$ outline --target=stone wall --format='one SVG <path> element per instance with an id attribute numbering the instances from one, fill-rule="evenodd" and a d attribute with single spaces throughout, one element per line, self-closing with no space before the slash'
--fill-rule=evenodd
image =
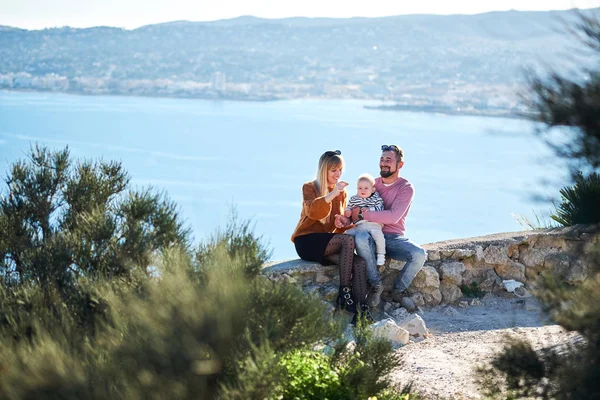
<path id="1" fill-rule="evenodd" d="M 506 293 L 503 280 L 514 280 L 524 284 L 521 294 L 525 294 L 542 271 L 551 270 L 563 277 L 570 284 L 575 285 L 584 281 L 588 275 L 587 258 L 600 244 L 599 226 L 578 226 L 546 230 L 496 234 L 480 237 L 439 242 L 423 245 L 428 253 L 428 259 L 408 290 L 412 298 L 418 306 L 431 306 L 454 303 L 463 298 L 464 285 L 489 293 L 497 294 Z M 286 281 L 301 284 L 305 291 L 317 293 L 330 302 L 337 297 L 339 283 L 337 266 L 326 266 L 297 259 L 289 261 L 269 264 L 263 268 L 262 274 L 274 281 Z M 388 258 L 381 271 L 385 288 L 383 299 L 387 301 L 394 280 L 405 264 Z"/>

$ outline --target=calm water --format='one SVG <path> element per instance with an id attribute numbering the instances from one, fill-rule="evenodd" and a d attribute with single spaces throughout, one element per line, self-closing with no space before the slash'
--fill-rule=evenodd
<path id="1" fill-rule="evenodd" d="M 407 223 L 407 235 L 420 243 L 523 229 L 510 214 L 515 213 L 532 218 L 533 212 L 542 213 L 550 209 L 550 204 L 533 202 L 530 195 L 543 192 L 555 194 L 560 186 L 541 187 L 540 180 L 564 175 L 561 167 L 533 134 L 533 125 L 527 121 L 493 118 L 449 116 L 420 113 L 384 112 L 363 109 L 364 101 L 290 101 L 271 103 L 225 102 L 197 100 L 123 97 L 92 97 L 57 94 L 0 92 L 0 170 L 5 177 L 9 164 L 24 156 L 32 143 L 42 143 L 54 148 L 70 147 L 72 156 L 121 160 L 136 186 L 164 189 L 180 205 L 182 214 L 192 228 L 197 241 L 226 223 L 230 206 L 235 205 L 241 218 L 254 218 L 256 228 L 271 244 L 274 260 L 297 257 L 289 238 L 299 218 L 302 183 L 314 178 L 318 157 L 326 149 L 341 149 L 347 163 L 343 179 L 352 183 L 359 174 L 367 172 L 377 176 L 380 144 L 395 143 L 405 148 L 406 160 L 402 174 L 415 184 L 416 194 Z"/>

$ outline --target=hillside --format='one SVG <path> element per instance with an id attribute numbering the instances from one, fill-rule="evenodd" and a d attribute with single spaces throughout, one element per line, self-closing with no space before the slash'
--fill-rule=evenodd
<path id="1" fill-rule="evenodd" d="M 328 19 L 296 18 L 269 20 L 249 16 L 212 22 L 193 22 L 181 21 L 145 26 L 134 30 L 106 27 L 84 29 L 60 28 L 31 31 L 0 26 L 0 88 L 25 89 L 29 88 L 90 93 L 108 93 L 261 99 L 314 97 L 404 100 L 411 104 L 427 101 L 460 106 L 465 98 L 472 107 L 515 107 L 514 93 L 523 79 L 523 69 L 556 64 L 572 39 L 562 29 L 563 21 L 575 18 L 574 11 L 532 12 L 509 11 L 466 16 L 413 15 L 379 18 Z"/>

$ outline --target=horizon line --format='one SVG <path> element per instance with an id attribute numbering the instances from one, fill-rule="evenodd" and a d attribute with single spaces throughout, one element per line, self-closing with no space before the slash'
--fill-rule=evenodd
<path id="1" fill-rule="evenodd" d="M 144 27 L 158 25 L 178 23 L 214 23 L 228 21 L 233 21 L 238 19 L 249 18 L 268 21 L 279 21 L 295 19 L 320 20 L 329 20 L 378 19 L 399 17 L 422 16 L 450 17 L 455 16 L 476 16 L 488 14 L 517 12 L 522 13 L 545 13 L 562 12 L 579 11 L 600 10 L 600 6 L 585 8 L 574 7 L 567 9 L 539 10 L 520 10 L 516 9 L 502 10 L 493 10 L 484 12 L 470 13 L 439 14 L 427 13 L 421 13 L 399 14 L 379 16 L 363 16 L 341 17 L 315 16 L 317 17 L 301 16 L 295 16 L 272 18 L 247 14 L 234 17 L 206 20 L 174 20 L 144 24 L 133 28 L 127 28 L 120 26 L 103 25 L 83 26 L 80 27 L 68 25 L 56 26 L 48 26 L 41 28 L 28 29 L 16 26 L 0 24 L 0 29 L 5 28 L 15 29 L 27 31 L 38 31 L 58 29 L 84 29 L 105 28 L 120 29 L 129 31 L 133 31 Z"/>

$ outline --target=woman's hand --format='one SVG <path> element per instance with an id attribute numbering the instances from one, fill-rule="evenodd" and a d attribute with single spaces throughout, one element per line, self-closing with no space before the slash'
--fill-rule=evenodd
<path id="1" fill-rule="evenodd" d="M 331 193 L 335 193 L 335 196 L 339 195 L 344 190 L 347 185 L 348 187 L 348 183 L 343 181 L 340 181 L 335 184 L 334 188 Z"/>
<path id="2" fill-rule="evenodd" d="M 325 196 L 325 200 L 327 203 L 331 203 L 344 189 L 348 184 L 349 183 L 342 181 L 338 181 L 334 186 L 333 190 L 330 192 Z"/>

